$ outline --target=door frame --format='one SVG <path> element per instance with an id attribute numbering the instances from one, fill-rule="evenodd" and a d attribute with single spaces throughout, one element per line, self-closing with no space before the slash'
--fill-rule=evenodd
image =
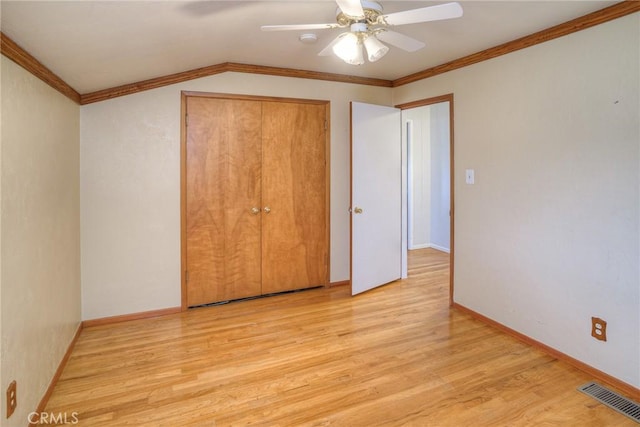
<path id="1" fill-rule="evenodd" d="M 330 165 L 331 125 L 330 116 L 330 100 L 319 100 L 235 94 L 203 92 L 195 91 L 181 91 L 180 134 L 180 224 L 181 234 L 180 238 L 181 266 L 181 311 L 186 311 L 188 307 L 187 302 L 187 285 L 186 274 L 187 256 L 186 252 L 187 232 L 186 228 L 187 220 L 186 212 L 187 204 L 186 194 L 187 162 L 187 97 L 202 97 L 224 99 L 261 101 L 272 102 L 299 103 L 325 105 L 325 113 L 326 121 L 325 128 L 326 132 L 325 151 L 325 199 L 326 237 L 327 247 L 325 257 L 326 272 L 325 287 L 330 286 L 330 256 L 331 252 L 330 229 L 330 216 L 331 212 L 330 205 L 331 194 Z"/>
<path id="2" fill-rule="evenodd" d="M 454 203 L 454 180 L 455 176 L 454 163 L 454 94 L 451 93 L 443 95 L 400 104 L 394 107 L 404 110 L 446 102 L 449 102 L 449 123 L 450 139 L 449 143 L 450 147 L 450 227 L 449 282 L 449 306 L 453 308 L 454 302 L 454 250 L 455 246 L 454 233 L 455 216 Z M 402 159 L 403 165 L 403 171 L 407 171 L 407 158 L 405 154 Z M 408 213 L 406 197 L 403 201 L 403 210 Z M 407 248 L 403 246 L 403 252 L 405 252 L 405 260 Z M 404 215 L 403 221 L 407 219 L 407 215 Z M 405 184 L 405 192 L 408 190 Z"/>

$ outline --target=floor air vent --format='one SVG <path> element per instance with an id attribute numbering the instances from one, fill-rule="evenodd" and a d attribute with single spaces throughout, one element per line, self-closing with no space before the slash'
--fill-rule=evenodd
<path id="1" fill-rule="evenodd" d="M 578 390 L 594 398 L 604 404 L 639 423 L 640 423 L 640 405 L 620 395 L 605 388 L 594 382 L 590 382 L 578 388 Z"/>

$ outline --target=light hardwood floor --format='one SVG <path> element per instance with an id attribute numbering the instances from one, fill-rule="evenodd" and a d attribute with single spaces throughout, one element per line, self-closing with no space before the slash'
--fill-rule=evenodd
<path id="1" fill-rule="evenodd" d="M 593 378 L 462 313 L 448 308 L 448 255 L 429 249 L 411 252 L 409 278 L 351 298 L 348 286 L 314 290 L 194 310 L 164 317 L 88 328 L 83 331 L 45 410 L 49 412 L 78 412 L 78 426 L 228 426 L 232 425 L 287 426 L 309 425 L 328 426 L 634 426 L 638 424 L 575 390 Z"/>

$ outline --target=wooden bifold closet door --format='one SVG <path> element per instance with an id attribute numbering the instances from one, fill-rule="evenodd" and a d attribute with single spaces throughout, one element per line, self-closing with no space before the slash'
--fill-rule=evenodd
<path id="1" fill-rule="evenodd" d="M 187 125 L 186 129 L 185 196 L 185 223 L 184 255 L 187 307 L 321 285 L 328 282 L 328 219 L 326 150 L 327 146 L 327 104 L 318 103 L 222 98 L 207 96 L 186 96 Z"/>

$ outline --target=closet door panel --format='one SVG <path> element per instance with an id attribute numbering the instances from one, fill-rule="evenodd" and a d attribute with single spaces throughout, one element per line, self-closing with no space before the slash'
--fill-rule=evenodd
<path id="1" fill-rule="evenodd" d="M 226 158 L 227 180 L 220 183 L 225 196 L 225 285 L 224 299 L 237 299 L 261 294 L 261 222 L 260 213 L 252 213 L 254 208 L 259 212 L 261 204 L 261 106 L 257 102 L 233 100 L 233 116 L 227 126 L 228 154 Z"/>
<path id="2" fill-rule="evenodd" d="M 260 215 L 252 213 L 251 208 L 260 208 L 261 164 L 261 105 L 255 102 L 201 97 L 189 97 L 187 103 L 188 124 L 187 131 L 186 208 L 187 247 L 186 251 L 187 269 L 189 276 L 187 284 L 187 305 L 191 306 L 261 294 L 261 230 Z"/>
<path id="3" fill-rule="evenodd" d="M 269 209 L 268 213 L 263 212 L 262 265 L 263 294 L 324 285 L 328 281 L 327 254 L 328 249 L 326 207 L 326 105 L 276 102 L 264 102 L 263 107 L 263 206 Z"/>

